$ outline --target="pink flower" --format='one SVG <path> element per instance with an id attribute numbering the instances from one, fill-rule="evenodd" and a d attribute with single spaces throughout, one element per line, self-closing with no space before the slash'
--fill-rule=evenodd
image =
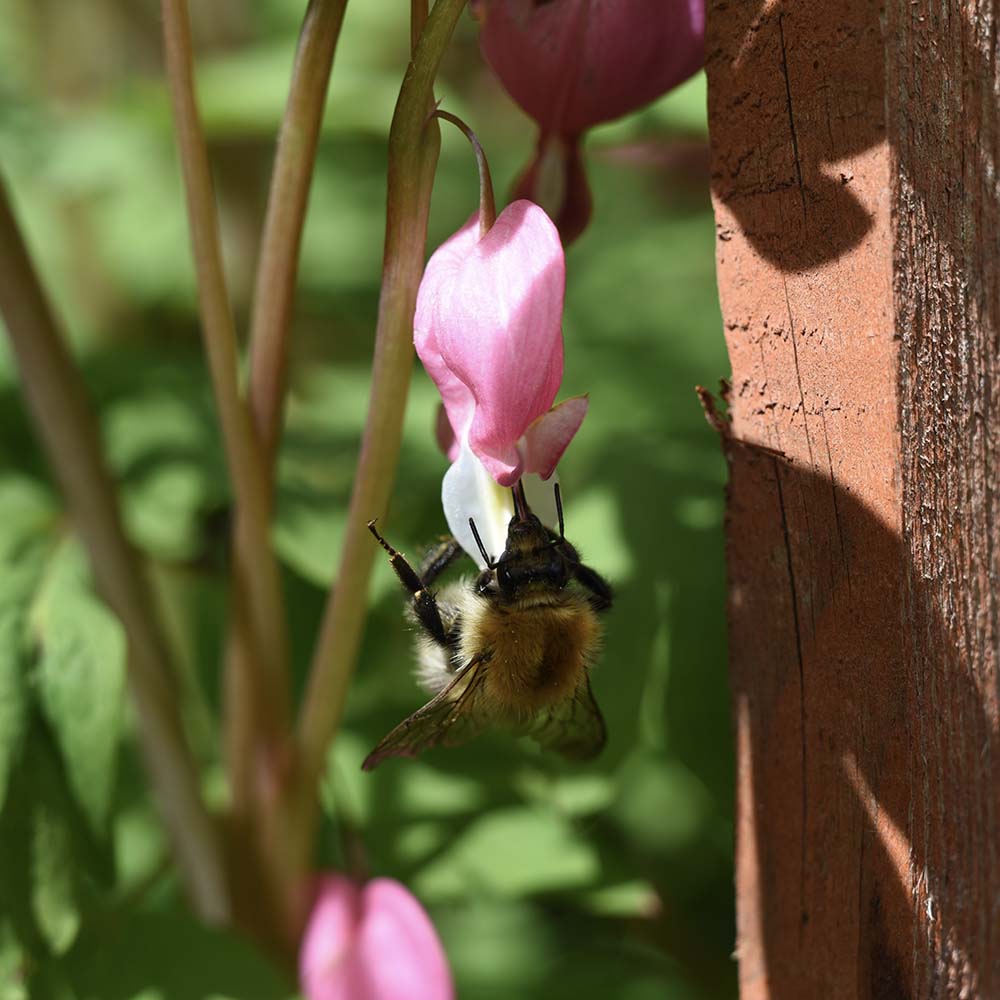
<path id="1" fill-rule="evenodd" d="M 454 988 L 444 952 L 430 919 L 414 896 L 400 882 L 380 877 L 362 885 L 341 874 L 325 874 L 318 881 L 316 898 L 299 951 L 299 972 L 301 987 L 307 1000 L 454 1000 Z"/>
<path id="2" fill-rule="evenodd" d="M 513 99 L 540 124 L 537 155 L 518 183 L 517 196 L 530 197 L 550 209 L 566 242 L 583 230 L 590 215 L 590 196 L 580 156 L 580 134 L 597 123 L 613 120 L 654 100 L 695 73 L 704 61 L 704 0 L 547 0 L 478 0 L 477 9 L 482 21 L 480 44 L 483 55 Z"/>
<path id="3" fill-rule="evenodd" d="M 446 515 L 453 533 L 474 558 L 481 562 L 467 522 L 474 515 L 496 553 L 503 538 L 492 538 L 491 520 L 505 535 L 508 499 L 490 488 L 490 481 L 507 488 L 529 472 L 548 480 L 583 419 L 588 405 L 585 397 L 570 398 L 552 408 L 563 374 L 562 314 L 565 282 L 564 254 L 556 228 L 542 209 L 525 200 L 506 207 L 487 234 L 481 237 L 476 217 L 432 254 L 418 292 L 414 324 L 415 349 L 442 396 L 448 425 L 439 425 L 438 435 L 454 464 L 446 477 L 443 491 Z"/>
<path id="4" fill-rule="evenodd" d="M 565 282 L 564 254 L 556 229 L 543 210 L 529 201 L 519 201 L 507 207 L 482 239 L 475 218 L 438 249 L 428 262 L 418 295 L 414 323 L 414 340 L 418 355 L 440 391 L 454 440 L 449 443 L 449 456 L 455 458 L 464 440 L 500 486 L 512 486 L 526 470 L 548 478 L 583 418 L 586 400 L 571 400 L 550 411 L 563 376 L 562 312 Z"/>

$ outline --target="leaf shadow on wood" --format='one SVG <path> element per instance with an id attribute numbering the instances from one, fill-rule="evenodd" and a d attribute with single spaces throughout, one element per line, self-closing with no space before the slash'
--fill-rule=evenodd
<path id="1" fill-rule="evenodd" d="M 711 177 L 714 196 L 736 216 L 741 229 L 757 252 L 784 272 L 814 268 L 836 259 L 859 244 L 872 227 L 871 215 L 851 190 L 852 174 L 843 162 L 885 140 L 882 107 L 884 100 L 883 44 L 878 7 L 861 0 L 843 0 L 806 9 L 793 3 L 743 3 L 718 0 L 709 6 L 707 50 L 710 132 L 727 136 L 725 148 L 714 144 Z M 724 79 L 725 97 L 720 100 L 714 93 L 713 78 Z"/>
<path id="2" fill-rule="evenodd" d="M 854 996 L 876 1000 L 927 995 L 928 984 L 941 976 L 933 961 L 962 969 L 968 983 L 985 981 L 991 915 L 960 902 L 988 879 L 993 859 L 972 848 L 973 829 L 993 813 L 996 788 L 978 781 L 974 755 L 987 766 L 1000 755 L 1000 737 L 986 714 L 987 691 L 978 689 L 928 582 L 918 578 L 898 530 L 884 523 L 848 490 L 765 449 L 732 441 L 730 531 L 729 570 L 733 690 L 737 755 L 737 866 L 741 873 L 737 947 L 743 997 Z M 920 658 L 917 632 L 937 636 L 937 648 L 951 651 L 942 663 Z"/>

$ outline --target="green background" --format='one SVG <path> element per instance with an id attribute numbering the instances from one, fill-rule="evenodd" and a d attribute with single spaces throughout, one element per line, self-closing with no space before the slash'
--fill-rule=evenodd
<path id="1" fill-rule="evenodd" d="M 501 735 L 362 774 L 358 765 L 377 739 L 420 703 L 396 580 L 380 558 L 371 597 L 371 615 L 343 730 L 330 757 L 319 851 L 322 866 L 341 866 L 344 842 L 361 844 L 368 873 L 401 878 L 425 902 L 444 940 L 462 998 L 704 998 L 734 996 L 732 880 L 732 762 L 725 650 L 723 516 L 724 462 L 693 391 L 728 372 L 714 281 L 703 78 L 698 77 L 655 105 L 589 135 L 586 149 L 596 209 L 590 229 L 568 253 L 564 396 L 590 393 L 590 413 L 560 466 L 568 535 L 618 591 L 593 685 L 609 725 L 609 748 L 595 764 L 572 767 Z M 122 489 L 129 530 L 148 558 L 183 668 L 184 715 L 212 798 L 224 800 L 217 727 L 228 489 L 199 342 L 183 199 L 162 78 L 157 4 L 106 0 L 0 0 L 0 165 L 100 412 L 108 455 Z M 9 359 L 0 345 L 0 1000 L 29 996 L 159 1000 L 292 996 L 295 988 L 245 941 L 201 928 L 186 914 L 142 776 L 125 689 L 121 630 L 90 590 L 87 572 L 30 431 Z M 407 4 L 356 0 L 349 7 L 335 65 L 303 251 L 288 426 L 283 446 L 276 544 L 284 561 L 299 688 L 338 551 L 367 397 L 383 235 L 386 134 L 407 51 Z M 240 329 L 245 330 L 264 199 L 302 6 L 274 0 L 193 4 L 200 93 L 219 193 L 227 266 Z M 472 18 L 463 18 L 437 87 L 438 97 L 476 130 L 489 156 L 498 193 L 505 192 L 532 150 L 533 129 L 481 64 Z M 446 463 L 433 442 L 435 389 L 416 365 L 398 479 L 385 527 L 395 545 L 413 554 L 445 529 L 438 496 Z M 477 203 L 476 167 L 463 137 L 446 126 L 431 218 L 430 250 L 463 223 Z"/>

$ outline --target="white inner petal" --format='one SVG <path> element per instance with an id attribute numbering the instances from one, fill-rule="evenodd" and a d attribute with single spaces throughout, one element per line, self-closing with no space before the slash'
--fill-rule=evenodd
<path id="1" fill-rule="evenodd" d="M 445 473 L 442 486 L 442 504 L 449 528 L 460 544 L 481 569 L 485 566 L 469 524 L 469 517 L 473 518 L 488 554 L 495 559 L 504 551 L 508 523 L 514 511 L 509 491 L 498 486 L 469 447 L 467 442 L 462 442 L 458 458 Z"/>
<path id="2" fill-rule="evenodd" d="M 538 475 L 534 473 L 525 474 L 522 478 L 526 498 L 529 506 L 545 525 L 558 530 L 558 513 L 555 501 L 555 484 L 559 482 L 558 472 L 554 472 L 548 480 L 544 480 Z"/>
<path id="3" fill-rule="evenodd" d="M 469 524 L 469 517 L 473 518 L 488 554 L 496 560 L 506 548 L 507 527 L 513 514 L 511 492 L 496 483 L 465 441 L 461 445 L 458 458 L 445 473 L 442 486 L 442 503 L 449 529 L 461 546 L 481 569 L 486 567 Z M 531 508 L 545 524 L 556 528 L 558 520 L 554 496 L 554 483 L 558 481 L 557 474 L 545 481 L 535 474 L 528 474 L 523 477 L 526 497 Z"/>

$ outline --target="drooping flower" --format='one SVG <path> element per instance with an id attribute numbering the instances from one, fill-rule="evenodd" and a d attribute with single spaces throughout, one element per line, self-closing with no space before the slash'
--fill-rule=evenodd
<path id="1" fill-rule="evenodd" d="M 478 517 L 489 552 L 500 554 L 511 501 L 495 487 L 510 487 L 523 477 L 532 500 L 531 474 L 548 480 L 583 419 L 588 404 L 585 397 L 570 398 L 552 408 L 563 374 L 562 314 L 565 283 L 564 252 L 555 226 L 540 207 L 525 200 L 508 205 L 485 235 L 481 235 L 475 217 L 432 255 L 420 285 L 414 321 L 414 339 L 417 353 L 441 394 L 447 420 L 439 424 L 438 435 L 454 463 L 446 476 L 443 491 L 445 513 L 454 534 L 475 560 L 482 562 L 467 522 L 470 515 Z"/>
<path id="2" fill-rule="evenodd" d="M 362 885 L 342 874 L 328 873 L 318 879 L 314 903 L 299 952 L 299 974 L 302 991 L 307 1000 L 454 1000 L 454 988 L 444 952 L 431 921 L 417 899 L 401 884 L 388 878 L 377 878 Z"/>
<path id="3" fill-rule="evenodd" d="M 565 284 L 564 254 L 556 229 L 543 210 L 529 201 L 517 201 L 505 209 L 482 238 L 475 218 L 438 249 L 428 263 L 418 294 L 414 323 L 414 339 L 418 355 L 440 390 L 451 430 L 458 444 L 464 439 L 500 485 L 512 486 L 526 470 L 548 477 L 582 419 L 586 404 L 567 400 L 578 420 L 567 420 L 566 404 L 549 413 L 563 374 L 562 314 Z"/>
<path id="4" fill-rule="evenodd" d="M 705 27 L 704 0 L 536 0 L 479 0 L 475 8 L 481 20 L 480 50 L 512 98 L 540 125 L 536 155 L 518 183 L 516 195 L 538 201 L 552 213 L 566 242 L 578 235 L 589 220 L 591 201 L 580 153 L 581 136 L 590 126 L 615 119 L 654 100 L 692 75 L 702 65 Z"/>

